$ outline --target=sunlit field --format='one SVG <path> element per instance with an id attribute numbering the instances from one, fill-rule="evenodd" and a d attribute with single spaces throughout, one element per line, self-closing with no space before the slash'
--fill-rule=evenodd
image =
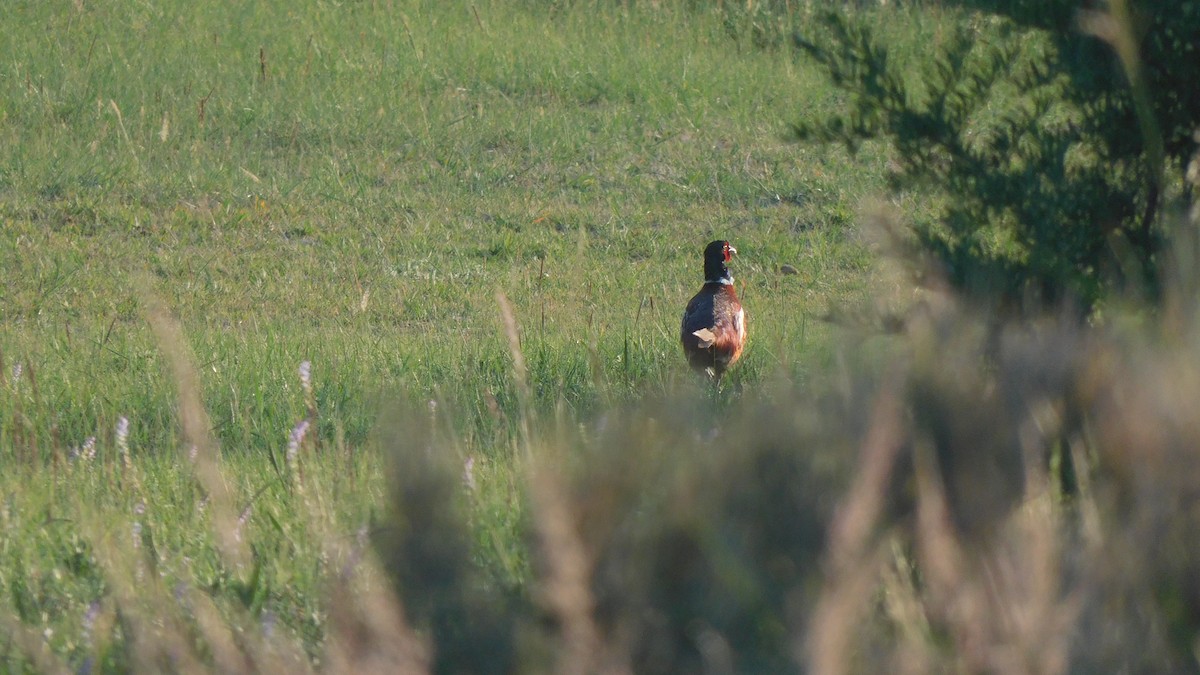
<path id="1" fill-rule="evenodd" d="M 844 103 L 838 89 L 788 41 L 816 10 L 810 3 L 476 2 L 130 3 L 16 2 L 0 15 L 6 58 L 0 72 L 0 634 L 2 672 L 1099 672 L 1116 663 L 1133 672 L 1192 672 L 1196 636 L 1192 546 L 1196 378 L 1190 219 L 1183 215 L 1169 311 L 1154 317 L 1114 300 L 1089 330 L 1053 318 L 1005 328 L 949 294 L 916 288 L 871 232 L 936 212 L 938 197 L 886 189 L 890 149 L 869 142 L 857 150 L 794 141 L 792 126 Z M 701 251 L 714 238 L 737 245 L 730 267 L 748 316 L 749 345 L 719 388 L 687 368 L 677 336 L 683 306 L 703 281 Z M 933 6 L 860 8 L 901 57 L 940 41 L 951 14 Z"/>

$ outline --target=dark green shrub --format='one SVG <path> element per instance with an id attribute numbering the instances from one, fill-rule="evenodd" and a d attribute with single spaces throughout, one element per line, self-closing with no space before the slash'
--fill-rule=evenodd
<path id="1" fill-rule="evenodd" d="M 1193 2 L 1133 2 L 1133 16 L 1084 9 L 1071 0 L 1007 2 L 963 0 L 950 3 L 971 11 L 937 11 L 946 28 L 941 40 L 909 59 L 897 58 L 860 14 L 824 11 L 812 31 L 796 38 L 797 47 L 823 65 L 834 84 L 848 96 L 844 110 L 827 118 L 794 127 L 797 138 L 842 142 L 853 148 L 866 139 L 885 139 L 894 151 L 892 188 L 917 192 L 942 203 L 938 217 L 913 224 L 910 244 L 953 287 L 1007 309 L 1073 302 L 1087 310 L 1117 287 L 1138 289 L 1155 298 L 1164 230 L 1160 224 L 1163 200 L 1180 194 L 1183 163 L 1193 148 L 1192 133 L 1200 121 L 1200 91 L 1194 85 L 1200 64 L 1193 54 L 1200 31 L 1200 4 Z"/>

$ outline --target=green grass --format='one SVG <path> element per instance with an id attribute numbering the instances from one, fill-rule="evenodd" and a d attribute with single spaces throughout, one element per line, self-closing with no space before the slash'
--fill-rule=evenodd
<path id="1" fill-rule="evenodd" d="M 789 125 L 839 106 L 837 91 L 787 46 L 792 29 L 806 30 L 813 3 L 445 2 L 161 3 L 9 2 L 0 16 L 6 58 L 0 68 L 0 563 L 0 672 L 601 672 L 977 672 L 1193 672 L 1200 613 L 1194 590 L 1197 358 L 1195 222 L 1178 227 L 1162 313 L 1113 307 L 1088 328 L 1059 319 L 1008 326 L 878 265 L 857 232 L 860 221 L 902 232 L 904 220 L 932 217 L 937 195 L 892 194 L 890 207 L 863 206 L 885 193 L 888 149 L 868 144 L 857 154 L 788 142 Z M 720 392 L 687 372 L 675 334 L 683 305 L 700 285 L 702 247 L 719 236 L 737 244 L 733 271 L 749 315 L 750 345 Z M 949 11 L 908 4 L 863 11 L 902 60 L 940 39 Z M 855 318 L 916 302 L 896 338 L 832 327 L 826 315 Z"/>
<path id="2" fill-rule="evenodd" d="M 301 359 L 316 363 L 351 440 L 362 443 L 374 412 L 371 391 L 405 389 L 478 403 L 481 390 L 507 402 L 506 350 L 496 328 L 496 289 L 513 300 L 539 386 L 580 405 L 596 397 L 594 369 L 618 392 L 661 390 L 681 374 L 674 333 L 680 307 L 699 282 L 699 251 L 712 237 L 729 237 L 743 253 L 735 268 L 755 330 L 743 373 L 750 382 L 779 370 L 792 377 L 828 357 L 818 315 L 862 292 L 867 259 L 852 242 L 851 226 L 859 197 L 879 189 L 878 167 L 784 142 L 788 122 L 829 101 L 818 75 L 778 54 L 738 50 L 713 15 L 665 10 L 628 13 L 606 5 L 543 12 L 500 4 L 451 9 L 435 3 L 319 5 L 301 12 L 282 2 L 239 9 L 84 7 L 31 3 L 10 11 L 10 21 L 43 29 L 21 32 L 2 90 L 0 178 L 0 262 L 11 280 L 0 296 L 6 362 L 28 362 L 45 379 L 43 409 L 58 411 L 75 440 L 98 420 L 144 410 L 139 427 L 148 447 L 161 447 L 173 433 L 162 411 L 169 396 L 139 314 L 139 287 L 159 292 L 182 321 L 205 369 L 206 397 L 228 449 L 262 450 L 287 427 L 285 384 Z M 801 272 L 790 278 L 774 273 L 785 262 Z"/>
<path id="3" fill-rule="evenodd" d="M 618 3 L 509 3 L 484 0 L 468 5 L 435 2 L 259 3 L 10 3 L 0 20 L 8 44 L 0 85 L 0 351 L 0 493 L 5 536 L 0 544 L 0 599 L 73 668 L 92 653 L 119 670 L 138 658 L 85 645 L 84 618 L 93 602 L 109 617 L 120 587 L 95 552 L 129 549 L 133 521 L 155 552 L 163 585 L 198 587 L 256 617 L 277 616 L 313 657 L 321 653 L 330 570 L 308 513 L 321 513 L 349 540 L 380 510 L 384 480 L 374 435 L 397 397 L 439 401 L 461 461 L 474 457 L 481 486 L 469 510 L 477 556 L 500 585 L 522 587 L 529 571 L 516 536 L 525 507 L 515 478 L 521 419 L 563 411 L 582 420 L 645 395 L 663 395 L 693 387 L 676 344 L 678 314 L 700 282 L 700 251 L 712 238 L 731 238 L 741 252 L 734 266 L 753 338 L 730 388 L 767 391 L 781 383 L 805 383 L 833 360 L 837 341 L 820 316 L 868 295 L 869 259 L 852 230 L 860 200 L 881 190 L 884 155 L 871 147 L 859 157 L 787 142 L 787 124 L 836 104 L 822 76 L 784 50 L 747 49 L 716 11 L 627 7 Z M 183 325 L 236 509 L 245 513 L 257 573 L 229 569 L 216 553 L 200 490 L 187 468 L 175 383 L 142 314 L 150 295 L 161 297 Z M 299 461 L 315 480 L 303 497 L 294 492 L 285 455 L 289 432 L 308 412 L 296 368 L 312 361 L 317 424 Z M 529 370 L 531 409 L 522 410 L 496 299 L 499 290 L 513 302 Z M 130 467 L 123 465 L 113 431 L 122 416 L 130 421 Z M 95 437 L 95 460 L 68 458 Z M 4 669 L 29 663 L 6 646 Z"/>

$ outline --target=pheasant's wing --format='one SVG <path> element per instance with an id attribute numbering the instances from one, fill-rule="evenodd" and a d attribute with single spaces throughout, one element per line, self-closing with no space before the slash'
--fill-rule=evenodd
<path id="1" fill-rule="evenodd" d="M 702 291 L 692 298 L 686 307 L 682 318 L 681 331 L 683 335 L 690 335 L 701 329 L 713 329 L 715 324 L 714 317 L 712 296 Z"/>

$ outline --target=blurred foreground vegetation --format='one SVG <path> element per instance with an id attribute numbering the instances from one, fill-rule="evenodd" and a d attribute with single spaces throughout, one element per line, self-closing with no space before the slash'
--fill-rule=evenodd
<path id="1" fill-rule="evenodd" d="M 5 15 L 15 63 L 0 79 L 0 262 L 11 280 L 0 294 L 0 633 L 0 670 L 51 672 L 1197 672 L 1197 442 L 1200 246 L 1190 150 L 1176 156 L 1180 185 L 1158 217 L 1153 308 L 1137 285 L 1113 284 L 1093 312 L 1048 296 L 1005 316 L 905 234 L 962 205 L 946 194 L 885 180 L 898 161 L 891 139 L 867 139 L 856 155 L 784 138 L 799 114 L 816 124 L 840 113 L 843 96 L 789 38 L 825 7 L 799 4 L 476 3 L 366 2 L 161 8 L 24 2 Z M 679 310 L 699 282 L 699 248 L 716 234 L 739 242 L 734 273 L 749 310 L 753 344 L 725 390 L 689 380 L 674 340 Z M 930 45 L 954 47 L 976 16 L 919 5 L 852 10 L 894 52 L 916 58 Z"/>

